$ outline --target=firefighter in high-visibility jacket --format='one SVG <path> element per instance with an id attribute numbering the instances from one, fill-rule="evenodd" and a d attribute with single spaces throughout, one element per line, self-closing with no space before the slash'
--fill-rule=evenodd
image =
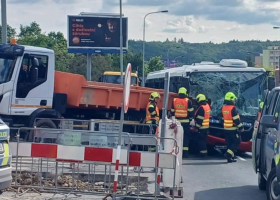
<path id="1" fill-rule="evenodd" d="M 160 97 L 160 94 L 157 92 L 152 92 L 150 96 L 149 101 L 146 108 L 146 115 L 145 122 L 146 124 L 150 124 L 154 125 L 153 128 L 155 134 L 157 127 L 159 123 L 160 118 L 159 115 L 159 109 L 157 105 L 157 101 Z M 149 146 L 149 151 L 155 151 L 156 149 L 156 147 L 155 146 L 151 146 L 150 148 Z"/>
<path id="2" fill-rule="evenodd" d="M 187 96 L 188 96 L 187 91 L 187 89 L 183 87 L 180 87 L 178 93 L 178 98 L 174 98 L 171 109 L 171 114 L 173 122 L 174 121 L 176 117 L 176 119 L 181 122 L 181 124 L 184 130 L 183 145 L 183 158 L 187 158 L 188 156 L 189 147 L 190 133 L 190 120 L 192 119 L 194 110 L 191 102 Z"/>
<path id="3" fill-rule="evenodd" d="M 207 145 L 206 141 L 207 135 L 209 131 L 210 119 L 211 109 L 209 105 L 206 101 L 207 100 L 205 95 L 201 94 L 200 94 L 198 95 L 197 95 L 196 99 L 199 105 L 199 106 L 195 112 L 194 116 L 195 126 L 195 127 L 197 134 L 196 136 L 199 150 L 201 158 L 202 157 L 206 157 L 207 155 Z"/>
<path id="4" fill-rule="evenodd" d="M 244 130 L 243 126 L 240 120 L 240 117 L 235 106 L 235 102 L 237 98 L 234 93 L 230 92 L 229 92 L 225 95 L 225 99 L 224 104 L 222 108 L 223 124 L 224 128 L 225 136 L 227 147 L 227 151 L 225 154 L 225 158 L 226 156 L 228 163 L 235 162 L 237 161 L 234 158 L 237 151 L 239 147 L 241 140 L 240 136 L 240 132 L 243 132 Z"/>

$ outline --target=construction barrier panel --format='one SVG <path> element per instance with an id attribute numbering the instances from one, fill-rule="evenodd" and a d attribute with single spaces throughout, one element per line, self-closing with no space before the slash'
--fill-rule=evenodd
<path id="1" fill-rule="evenodd" d="M 113 133 L 105 133 L 94 131 L 88 131 L 57 129 L 33 128 L 19 128 L 16 142 L 10 142 L 10 147 L 13 155 L 14 187 L 28 189 L 22 193 L 31 189 L 38 191 L 52 191 L 58 193 L 79 195 L 83 193 L 90 194 L 112 194 L 114 177 L 114 168 L 116 161 L 116 154 L 117 150 L 112 143 L 108 142 L 110 138 L 117 138 L 118 135 Z M 122 196 L 131 196 L 133 193 L 137 198 L 147 192 L 153 196 L 148 199 L 163 198 L 158 192 L 159 186 L 157 172 L 163 169 L 172 169 L 176 172 L 176 155 L 157 151 L 153 152 L 133 151 L 129 148 L 133 145 L 157 145 L 157 137 L 149 135 L 123 133 L 123 137 L 120 162 L 120 173 L 118 179 L 118 189 L 117 193 Z M 141 176 L 133 171 L 134 167 L 156 168 L 155 172 L 147 174 L 147 176 Z M 24 142 L 19 139 L 20 132 L 34 132 L 33 142 Z M 169 180 L 175 185 L 175 178 Z M 167 137 L 162 140 L 169 140 Z M 149 183 L 152 182 L 153 186 Z"/>
<path id="2" fill-rule="evenodd" d="M 181 186 L 182 178 L 182 152 L 183 142 L 184 132 L 183 128 L 178 120 L 173 121 L 169 119 L 166 119 L 165 134 L 165 138 L 173 139 L 175 140 L 164 140 L 163 144 L 164 147 L 163 152 L 177 155 L 176 165 L 176 169 L 175 173 L 172 169 L 163 169 L 163 187 L 167 189 L 171 189 L 169 193 L 170 194 L 174 194 L 176 198 L 177 197 L 183 197 L 183 190 Z M 172 192 L 173 185 L 170 181 L 170 180 L 175 177 L 175 191 L 173 190 Z M 160 126 L 159 134 L 161 134 L 161 126 L 162 120 L 160 120 Z M 176 140 L 177 144 L 175 142 Z"/>

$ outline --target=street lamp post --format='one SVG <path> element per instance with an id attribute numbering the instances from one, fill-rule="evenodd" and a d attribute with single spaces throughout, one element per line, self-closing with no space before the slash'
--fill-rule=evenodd
<path id="1" fill-rule="evenodd" d="M 184 56 L 178 56 L 173 59 L 176 61 L 176 59 L 186 57 Z"/>
<path id="2" fill-rule="evenodd" d="M 146 14 L 144 18 L 143 31 L 143 51 L 142 55 L 143 53 L 143 58 L 142 71 L 143 75 L 142 73 L 142 86 L 144 87 L 145 69 L 145 20 L 147 16 L 151 14 L 162 13 L 166 13 L 169 11 L 167 10 L 163 10 L 161 11 L 151 12 Z"/>
<path id="3" fill-rule="evenodd" d="M 6 9 L 7 11 L 6 6 L 6 0 L 1 0 L 1 6 L 2 14 L 1 12 L 2 24 L 2 43 L 7 43 L 7 14 Z"/>
<path id="4" fill-rule="evenodd" d="M 169 52 L 172 48 L 176 48 L 179 49 L 181 47 L 172 47 L 168 49 L 167 54 L 167 65 L 169 69 L 170 65 L 169 67 L 170 64 L 169 59 Z"/>

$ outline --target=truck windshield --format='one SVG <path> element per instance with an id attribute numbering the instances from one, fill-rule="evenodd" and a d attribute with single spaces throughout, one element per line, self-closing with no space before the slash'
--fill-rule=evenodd
<path id="1" fill-rule="evenodd" d="M 103 82 L 117 84 L 121 84 L 121 76 L 119 75 L 104 75 L 103 78 Z M 131 85 L 137 84 L 137 78 L 132 76 L 131 79 Z M 124 75 L 123 77 L 125 77 Z"/>
<path id="2" fill-rule="evenodd" d="M 259 101 L 262 97 L 262 92 L 265 88 L 265 84 L 266 72 L 196 72 L 191 74 L 190 81 L 190 96 L 194 97 L 201 92 L 211 99 L 212 112 L 211 116 L 219 116 L 221 108 L 224 102 L 224 97 L 227 92 L 233 92 L 237 96 L 237 100 L 236 104 L 239 114 L 243 116 L 253 117 L 257 115 L 258 110 L 259 106 Z"/>
<path id="3" fill-rule="evenodd" d="M 0 55 L 0 84 L 3 83 L 5 83 L 11 80 L 11 79 L 13 72 L 16 61 L 16 57 L 12 56 L 8 56 L 10 57 Z"/>

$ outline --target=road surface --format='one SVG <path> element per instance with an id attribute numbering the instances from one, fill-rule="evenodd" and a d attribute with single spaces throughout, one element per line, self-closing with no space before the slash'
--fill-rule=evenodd
<path id="1" fill-rule="evenodd" d="M 224 158 L 220 156 L 211 157 L 205 160 L 200 160 L 196 158 L 191 158 L 183 161 L 183 175 L 184 199 L 191 200 L 266 200 L 266 196 L 264 191 L 259 191 L 257 184 L 257 176 L 254 171 L 252 167 L 252 159 L 249 154 L 245 154 L 240 157 L 236 163 L 232 163 L 228 164 Z"/>

